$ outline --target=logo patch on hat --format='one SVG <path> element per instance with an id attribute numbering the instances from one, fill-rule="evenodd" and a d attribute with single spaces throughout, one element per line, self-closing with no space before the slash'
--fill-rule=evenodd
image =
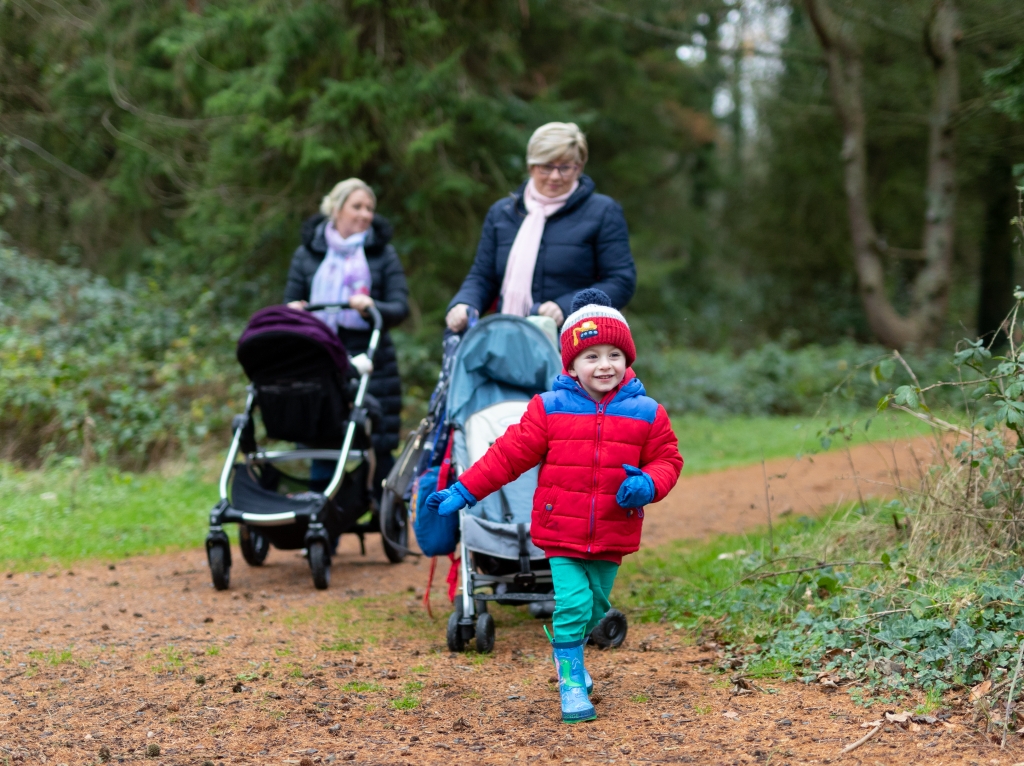
<path id="1" fill-rule="evenodd" d="M 599 332 L 597 324 L 591 320 L 587 320 L 573 330 L 573 334 L 574 346 L 578 346 L 581 340 L 597 336 Z"/>

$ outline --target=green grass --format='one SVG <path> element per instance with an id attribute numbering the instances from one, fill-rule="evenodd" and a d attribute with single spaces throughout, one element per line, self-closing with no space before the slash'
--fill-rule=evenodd
<path id="1" fill-rule="evenodd" d="M 217 500 L 216 483 L 205 478 L 196 470 L 185 470 L 169 476 L 153 473 L 133 474 L 100 467 L 81 472 L 58 467 L 45 471 L 22 471 L 0 462 L 0 560 L 5 568 L 22 569 L 44 566 L 48 563 L 63 564 L 85 559 L 116 559 L 128 556 L 201 546 L 205 537 L 209 510 Z"/>
<path id="2" fill-rule="evenodd" d="M 419 702 L 417 698 L 411 695 L 407 695 L 391 701 L 391 707 L 397 710 L 411 710 L 416 708 L 419 706 Z"/>
<path id="3" fill-rule="evenodd" d="M 926 425 L 912 418 L 895 413 L 868 413 L 841 421 L 854 424 L 851 430 L 853 438 L 848 442 L 840 435 L 827 436 L 828 429 L 839 425 L 839 421 L 821 417 L 757 417 L 735 416 L 720 418 L 686 416 L 673 418 L 673 427 L 679 439 L 679 447 L 685 461 L 685 474 L 704 473 L 735 466 L 758 463 L 762 457 L 770 459 L 822 451 L 821 436 L 832 439 L 832 449 L 879 440 L 902 439 L 931 433 Z"/>
<path id="4" fill-rule="evenodd" d="M 135 474 L 99 467 L 84 471 L 62 466 L 27 472 L 0 462 L 0 565 L 9 569 L 27 569 L 91 559 L 110 559 L 200 546 L 206 534 L 208 512 L 218 497 L 213 463 L 162 473 Z M 673 421 L 688 475 L 759 462 L 761 458 L 789 457 L 821 450 L 820 432 L 834 425 L 823 418 L 780 417 L 679 417 Z M 876 439 L 907 438 L 928 432 L 918 421 L 888 413 L 874 416 L 870 413 L 861 417 L 854 428 L 853 445 Z M 340 637 L 337 643 L 327 648 L 337 651 L 355 651 L 355 644 Z M 834 448 L 847 443 L 841 436 L 832 436 Z M 237 535 L 235 526 L 228 526 L 229 535 Z M 870 429 L 863 428 L 870 418 Z"/>

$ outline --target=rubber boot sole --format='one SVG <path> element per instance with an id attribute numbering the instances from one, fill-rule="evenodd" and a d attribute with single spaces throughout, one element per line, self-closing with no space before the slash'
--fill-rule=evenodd
<path id="1" fill-rule="evenodd" d="M 568 718 L 563 714 L 562 722 L 566 724 L 572 724 L 595 720 L 597 719 L 596 711 L 592 714 L 578 714 L 579 717 Z"/>

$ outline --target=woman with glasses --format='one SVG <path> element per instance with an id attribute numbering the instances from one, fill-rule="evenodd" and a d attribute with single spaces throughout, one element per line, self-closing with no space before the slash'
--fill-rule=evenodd
<path id="1" fill-rule="evenodd" d="M 487 214 L 473 266 L 451 303 L 445 321 L 452 332 L 460 332 L 467 326 L 470 307 L 482 313 L 496 304 L 498 312 L 520 316 L 540 315 L 552 318 L 559 328 L 569 313 L 574 294 L 585 288 L 596 287 L 608 294 L 615 308 L 626 306 L 636 289 L 636 272 L 628 237 L 628 230 L 621 206 L 608 196 L 597 193 L 594 182 L 582 172 L 588 158 L 587 140 L 576 124 L 551 122 L 536 129 L 529 142 L 526 155 L 530 179 L 511 195 L 495 203 Z"/>

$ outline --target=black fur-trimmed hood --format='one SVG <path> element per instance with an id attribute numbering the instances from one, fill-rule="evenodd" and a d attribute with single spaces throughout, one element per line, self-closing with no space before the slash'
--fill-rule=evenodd
<path id="1" fill-rule="evenodd" d="M 327 219 L 323 214 L 319 213 L 304 221 L 301 228 L 301 241 L 309 252 L 320 259 L 327 253 L 327 245 L 324 233 Z M 364 251 L 367 257 L 372 257 L 381 255 L 393 237 L 393 228 L 389 220 L 380 215 L 375 215 L 364 244 Z"/>

